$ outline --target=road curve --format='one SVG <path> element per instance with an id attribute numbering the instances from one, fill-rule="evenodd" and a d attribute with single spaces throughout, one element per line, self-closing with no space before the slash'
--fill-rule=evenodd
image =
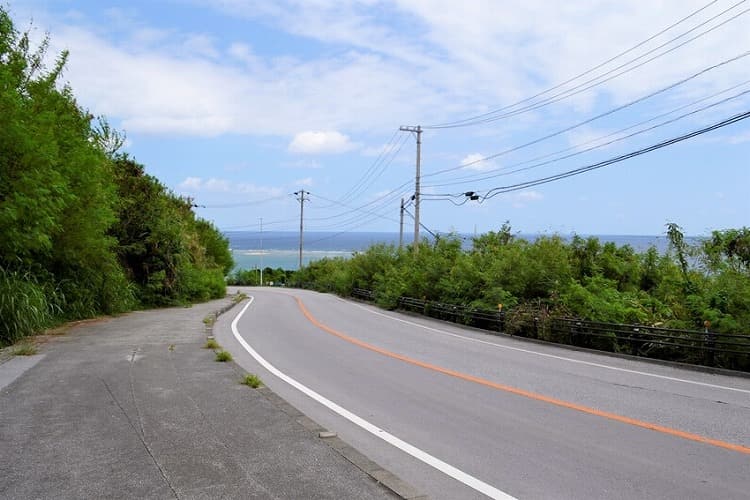
<path id="1" fill-rule="evenodd" d="M 750 467 L 750 379 L 707 374 L 488 335 L 424 318 L 403 315 L 317 293 L 295 290 L 248 289 L 254 299 L 239 318 L 235 311 L 215 329 L 220 341 L 246 370 L 260 374 L 269 387 L 327 428 L 335 431 L 347 442 L 433 498 L 747 498 Z M 292 385 L 290 379 L 346 412 L 339 412 Z"/>

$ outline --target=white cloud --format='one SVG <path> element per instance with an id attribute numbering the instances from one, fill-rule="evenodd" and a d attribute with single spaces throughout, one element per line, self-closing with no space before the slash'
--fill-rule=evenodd
<path id="1" fill-rule="evenodd" d="M 216 49 L 214 39 L 204 34 L 195 34 L 187 37 L 184 43 L 184 48 L 195 56 L 200 56 L 210 58 L 215 58 L 219 57 L 219 51 Z"/>
<path id="2" fill-rule="evenodd" d="M 243 194 L 260 195 L 270 197 L 277 197 L 284 194 L 284 189 L 276 187 L 259 186 L 252 183 L 239 183 L 234 186 L 234 191 Z"/>
<path id="3" fill-rule="evenodd" d="M 248 44 L 237 42 L 233 42 L 228 49 L 228 54 L 232 57 L 250 67 L 260 67 L 261 61 L 253 52 L 252 48 Z"/>
<path id="4" fill-rule="evenodd" d="M 377 157 L 381 155 L 395 151 L 398 147 L 398 143 L 390 143 L 375 147 L 371 147 L 373 146 L 363 148 L 360 152 L 361 156 L 373 157 Z"/>
<path id="5" fill-rule="evenodd" d="M 484 171 L 495 169 L 496 165 L 492 161 L 488 160 L 484 160 L 485 155 L 478 153 L 473 153 L 468 155 L 463 159 L 461 160 L 461 164 L 465 170 Z"/>
<path id="6" fill-rule="evenodd" d="M 295 183 L 296 186 L 305 187 L 309 187 L 313 185 L 313 180 L 310 176 L 305 178 L 296 180 Z"/>
<path id="7" fill-rule="evenodd" d="M 728 142 L 731 144 L 741 144 L 746 142 L 750 142 L 750 132 L 745 132 L 729 137 Z"/>
<path id="8" fill-rule="evenodd" d="M 544 198 L 543 194 L 537 191 L 523 191 L 515 193 L 509 196 L 509 200 L 510 200 L 514 208 L 524 208 L 530 203 L 540 201 Z"/>
<path id="9" fill-rule="evenodd" d="M 178 186 L 179 189 L 185 191 L 192 192 L 200 190 L 202 185 L 202 179 L 198 177 L 188 177 L 182 182 Z"/>
<path id="10" fill-rule="evenodd" d="M 352 133 L 390 128 L 398 123 L 433 123 L 488 111 L 552 86 L 624 50 L 701 5 L 704 0 L 677 2 L 556 2 L 529 0 L 509 5 L 492 0 L 476 0 L 464 3 L 451 0 L 359 0 L 351 2 L 280 0 L 267 2 L 190 0 L 229 15 L 259 21 L 292 35 L 319 41 L 334 47 L 299 60 L 293 53 L 260 54 L 244 41 L 226 41 L 223 47 L 218 44 L 220 33 L 183 33 L 148 26 L 134 18 L 136 9 L 112 9 L 118 32 L 131 30 L 125 42 L 115 42 L 109 32 L 71 17 L 56 20 L 52 28 L 52 55 L 65 47 L 71 50 L 67 77 L 83 104 L 95 113 L 119 118 L 130 132 L 211 136 L 226 133 L 290 136 L 302 130 L 346 130 Z M 701 38 L 628 74 L 545 110 L 544 118 L 568 119 L 571 112 L 589 109 L 595 103 L 622 102 L 662 86 L 712 63 L 737 54 L 739 48 L 750 43 L 750 32 L 740 18 Z M 739 60 L 686 86 L 700 94 L 744 80 L 746 64 Z M 703 20 L 727 7 L 716 5 L 704 12 Z M 532 127 L 532 113 L 513 120 Z M 643 48 L 641 53 L 664 41 L 666 36 Z"/>
<path id="11" fill-rule="evenodd" d="M 308 154 L 332 154 L 343 153 L 351 150 L 357 147 L 350 141 L 349 137 L 336 131 L 306 131 L 295 135 L 288 148 L 290 152 Z"/>
<path id="12" fill-rule="evenodd" d="M 198 177 L 188 177 L 178 185 L 178 189 L 184 192 L 194 193 L 197 192 L 226 192 L 230 190 L 230 183 L 226 180 L 214 178 L 205 179 Z"/>
<path id="13" fill-rule="evenodd" d="M 297 160 L 283 163 L 284 167 L 292 168 L 309 169 L 319 169 L 323 167 L 320 162 L 314 159 L 305 158 Z"/>
<path id="14" fill-rule="evenodd" d="M 569 145 L 577 151 L 582 151 L 613 140 L 617 138 L 617 134 L 611 137 L 604 137 L 612 133 L 610 131 L 602 130 L 597 130 L 591 127 L 581 127 L 566 134 Z"/>
<path id="15" fill-rule="evenodd" d="M 230 191 L 230 185 L 229 181 L 222 179 L 211 178 L 204 182 L 201 188 L 206 191 L 213 192 L 226 192 Z"/>
<path id="16" fill-rule="evenodd" d="M 180 192 L 188 194 L 205 193 L 216 193 L 261 195 L 265 197 L 275 197 L 283 194 L 283 189 L 274 187 L 257 186 L 251 183 L 233 182 L 227 179 L 213 178 L 204 179 L 200 177 L 188 177 L 176 186 Z"/>
<path id="17" fill-rule="evenodd" d="M 528 202 L 541 200 L 545 197 L 537 191 L 523 191 L 518 193 L 514 196 L 515 200 Z"/>

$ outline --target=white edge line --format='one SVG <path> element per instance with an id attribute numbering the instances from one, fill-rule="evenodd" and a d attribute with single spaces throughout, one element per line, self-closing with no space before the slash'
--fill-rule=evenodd
<path id="1" fill-rule="evenodd" d="M 333 402 L 282 372 L 266 360 L 249 345 L 239 333 L 237 326 L 240 319 L 253 302 L 255 297 L 251 296 L 248 302 L 231 323 L 232 332 L 235 338 L 250 355 L 267 370 L 280 379 L 354 424 L 408 454 L 473 489 L 493 499 L 516 500 L 514 497 L 462 471 L 389 433 Z"/>
<path id="2" fill-rule="evenodd" d="M 549 354 L 531 350 L 509 346 L 472 338 L 395 317 L 379 312 L 355 303 L 352 304 L 372 314 L 388 318 L 392 320 L 438 333 L 472 342 L 493 346 L 498 348 L 531 354 L 594 367 L 651 377 L 677 382 L 718 389 L 750 394 L 750 390 L 684 379 L 612 366 L 561 356 Z M 344 302 L 351 303 L 342 299 L 338 299 Z"/>

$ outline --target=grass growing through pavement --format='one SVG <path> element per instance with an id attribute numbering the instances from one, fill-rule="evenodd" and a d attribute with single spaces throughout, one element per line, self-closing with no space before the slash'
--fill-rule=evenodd
<path id="1" fill-rule="evenodd" d="M 207 349 L 216 349 L 220 347 L 217 341 L 213 338 L 209 338 L 206 342 L 203 347 Z"/>
<path id="2" fill-rule="evenodd" d="M 247 294 L 243 292 L 239 292 L 233 296 L 232 299 L 234 304 L 237 304 L 248 298 Z"/>
<path id="3" fill-rule="evenodd" d="M 232 358 L 231 354 L 227 351 L 223 350 L 218 350 L 216 354 L 215 360 L 219 362 L 227 362 L 232 360 Z"/>
<path id="4" fill-rule="evenodd" d="M 38 351 L 36 346 L 29 342 L 22 342 L 13 347 L 11 351 L 12 355 L 24 356 L 28 356 L 32 355 L 37 354 Z"/>
<path id="5" fill-rule="evenodd" d="M 213 326 L 214 322 L 215 324 L 216 319 L 215 315 L 212 314 L 207 316 L 203 319 L 203 323 L 207 326 Z"/>
<path id="6" fill-rule="evenodd" d="M 263 385 L 261 379 L 257 375 L 253 374 L 246 374 L 241 383 L 248 386 L 252 388 L 258 388 Z"/>

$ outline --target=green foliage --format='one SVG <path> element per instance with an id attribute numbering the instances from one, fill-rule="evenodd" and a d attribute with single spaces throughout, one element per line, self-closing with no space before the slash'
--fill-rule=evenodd
<path id="1" fill-rule="evenodd" d="M 123 312 L 139 306 L 168 305 L 224 296 L 225 290 L 224 276 L 233 265 L 226 240 L 211 223 L 197 219 L 192 211 L 192 202 L 171 194 L 155 179 L 145 174 L 143 167 L 118 152 L 124 142 L 124 135 L 114 130 L 102 117 L 94 125 L 90 113 L 79 107 L 70 88 L 59 83 L 68 54 L 63 52 L 48 71 L 43 64 L 49 42 L 45 38 L 37 49 L 32 48 L 28 33 L 18 33 L 4 7 L 0 8 L 0 188 L 0 310 L 3 319 L 0 329 L 0 342 L 8 343 L 59 321 Z"/>
<path id="2" fill-rule="evenodd" d="M 223 350 L 219 350 L 218 352 L 217 350 L 215 357 L 215 361 L 220 362 L 227 362 L 232 361 L 232 358 L 233 359 L 230 352 Z"/>
<path id="3" fill-rule="evenodd" d="M 256 286 L 260 285 L 260 269 L 238 269 L 227 277 L 227 284 L 235 286 Z M 295 271 L 290 271 L 279 268 L 274 269 L 266 266 L 263 270 L 263 277 L 264 285 L 268 285 L 272 283 L 276 286 L 283 286 L 289 283 L 291 277 Z"/>
<path id="4" fill-rule="evenodd" d="M 11 349 L 11 354 L 17 356 L 29 356 L 37 354 L 38 350 L 34 344 L 30 342 L 20 342 Z"/>
<path id="5" fill-rule="evenodd" d="M 204 348 L 209 349 L 217 349 L 220 347 L 218 343 L 215 339 L 211 338 L 209 338 L 204 345 Z"/>
<path id="6" fill-rule="evenodd" d="M 192 210 L 192 201 L 178 197 L 171 193 L 155 178 L 145 173 L 143 166 L 126 157 L 118 157 L 114 162 L 115 176 L 119 197 L 119 216 L 109 231 L 118 242 L 117 250 L 120 262 L 130 278 L 137 286 L 137 295 L 144 306 L 164 306 L 223 297 L 226 291 L 225 273 L 233 267 L 233 263 L 226 238 L 210 223 L 196 218 Z"/>
<path id="7" fill-rule="evenodd" d="M 215 267 L 221 270 L 221 276 L 228 275 L 234 266 L 234 261 L 229 246 L 228 239 L 220 233 L 218 229 L 209 221 L 199 219 L 195 221 L 195 229 L 197 233 L 200 245 L 205 249 L 205 256 L 209 267 Z"/>
<path id="8" fill-rule="evenodd" d="M 248 386 L 252 388 L 260 388 L 263 384 L 261 380 L 257 375 L 253 374 L 246 374 L 244 378 L 242 379 L 241 383 Z"/>
<path id="9" fill-rule="evenodd" d="M 507 313 L 509 328 L 527 328 L 537 318 L 540 323 L 525 335 L 543 338 L 549 334 L 548 321 L 556 317 L 571 316 L 594 321 L 653 325 L 677 328 L 702 328 L 705 320 L 711 321 L 713 331 L 724 333 L 750 333 L 750 228 L 714 232 L 709 239 L 691 246 L 675 223 L 667 226 L 671 252 L 662 255 L 653 247 L 640 254 L 627 245 L 621 246 L 608 242 L 603 244 L 596 238 L 574 236 L 569 242 L 558 236 L 543 236 L 531 241 L 516 237 L 506 222 L 501 229 L 474 238 L 472 250 L 463 251 L 460 238 L 455 235 L 442 236 L 432 243 L 421 242 L 417 253 L 382 244 L 375 245 L 349 259 L 324 259 L 311 264 L 294 275 L 294 282 L 348 296 L 355 287 L 372 290 L 379 306 L 394 309 L 402 296 L 493 311 L 501 304 Z M 612 349 L 616 346 L 611 338 L 601 337 L 592 342 L 603 348 Z"/>
<path id="10" fill-rule="evenodd" d="M 51 325 L 55 313 L 54 306 L 48 299 L 48 292 L 31 275 L 18 272 L 13 272 L 0 268 L 0 319 L 0 346 L 14 343 L 26 336 Z"/>

